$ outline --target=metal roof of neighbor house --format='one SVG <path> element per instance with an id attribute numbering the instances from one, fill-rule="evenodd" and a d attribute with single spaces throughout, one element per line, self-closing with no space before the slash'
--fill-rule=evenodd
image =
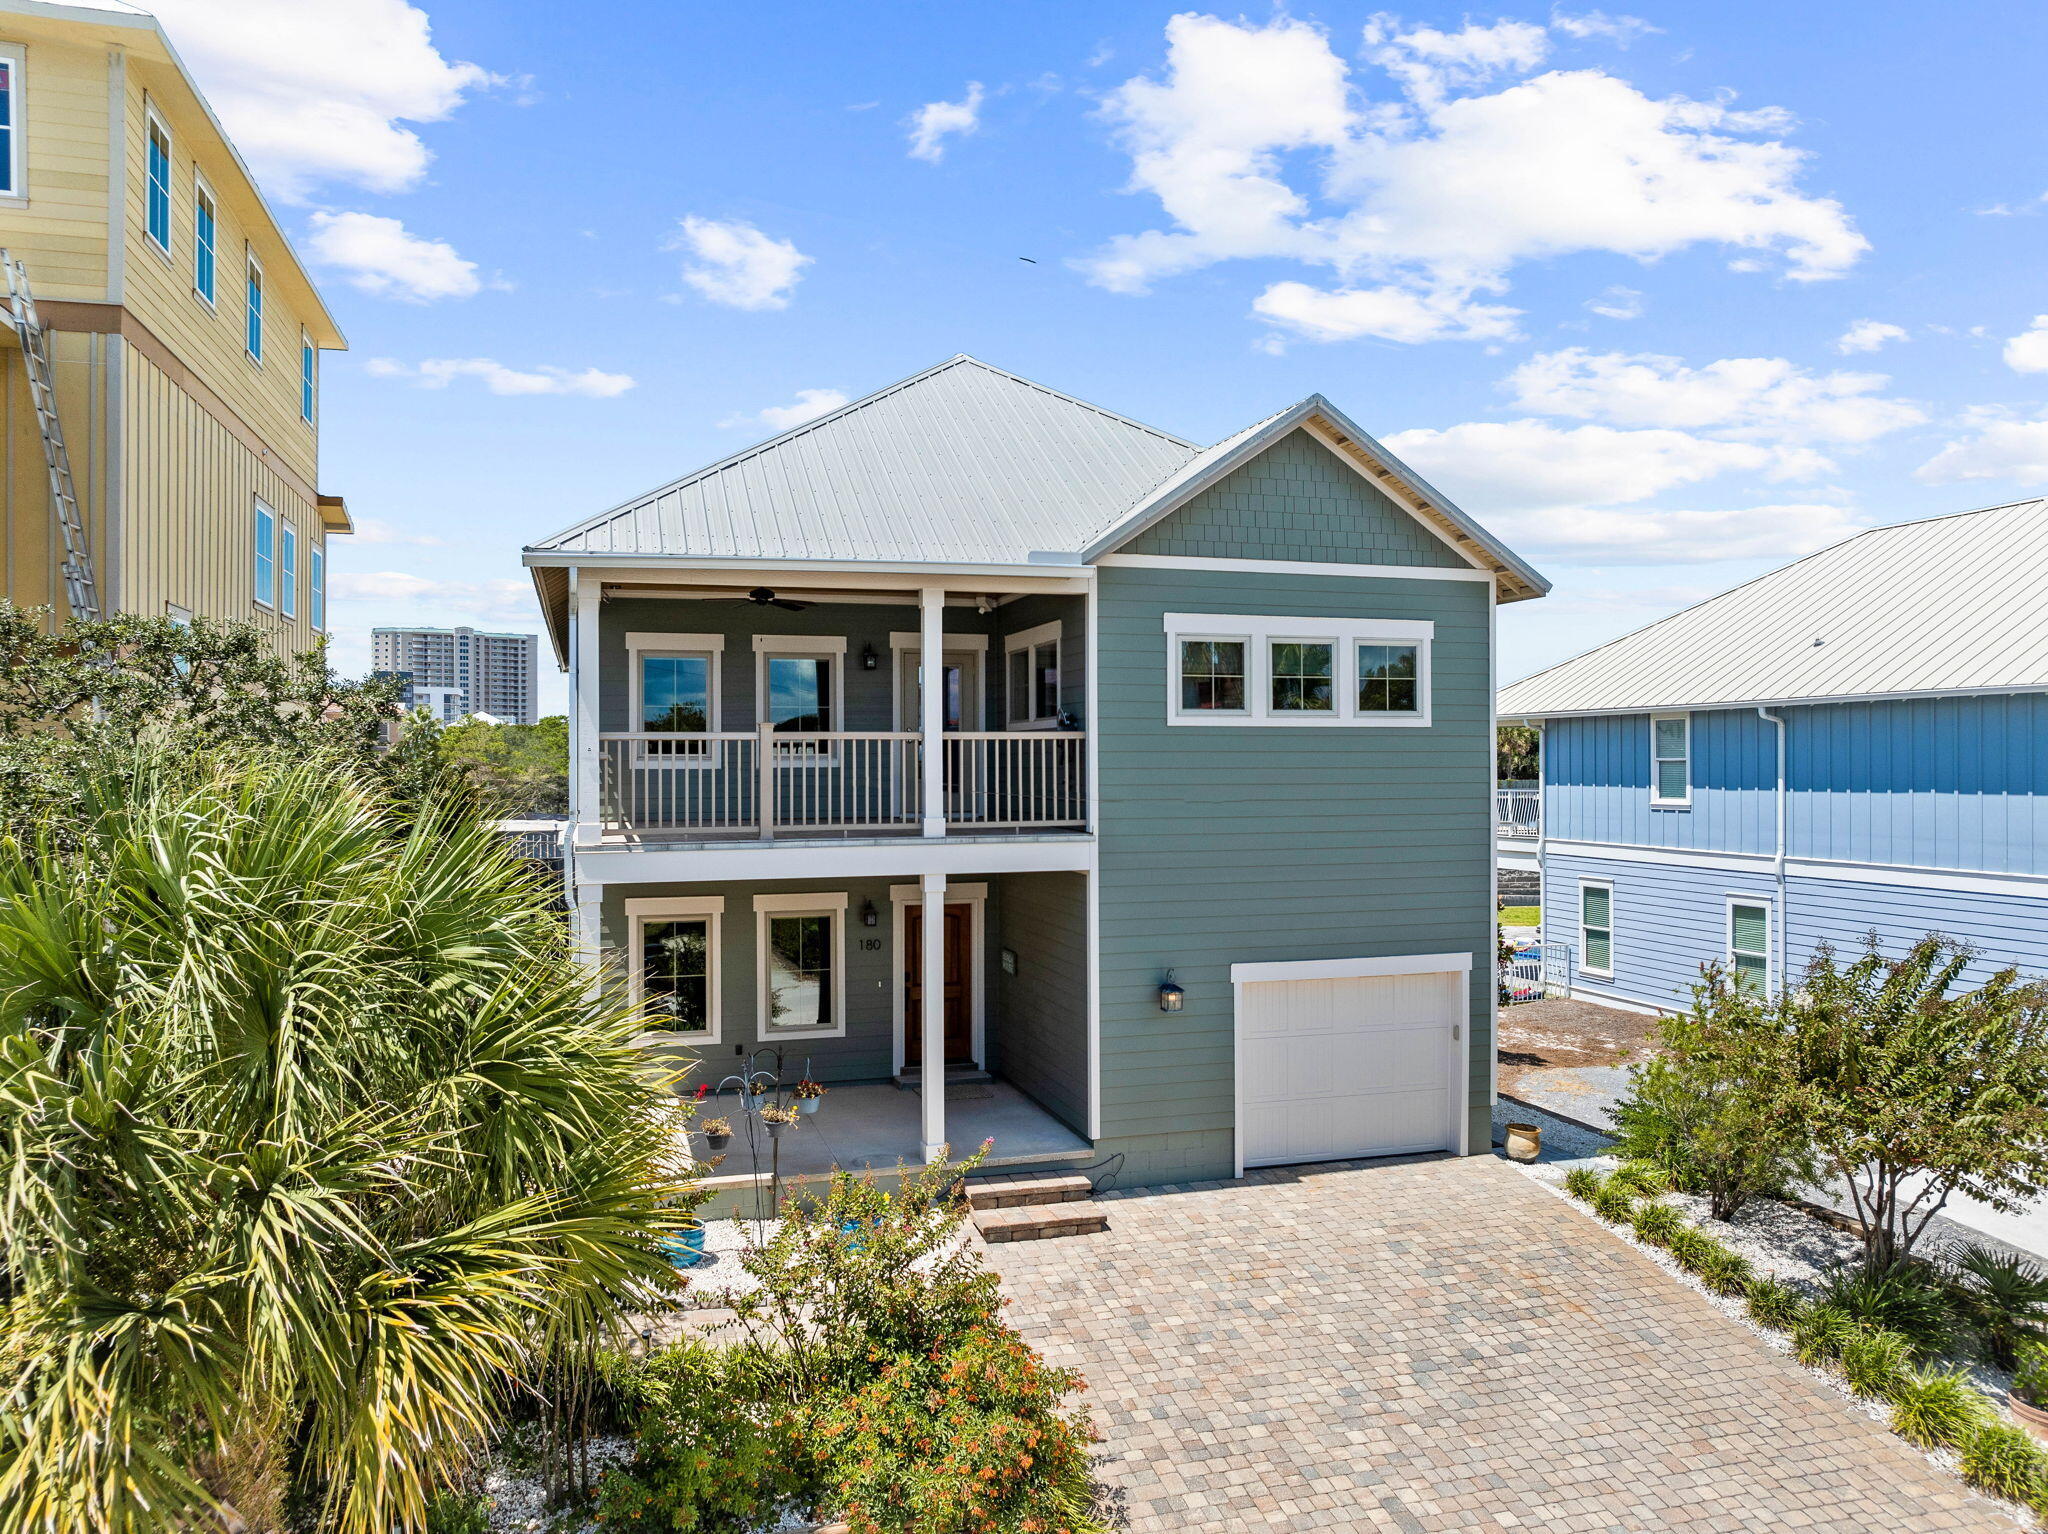
<path id="1" fill-rule="evenodd" d="M 1499 694 L 1499 714 L 1513 718 L 2048 688 L 2048 499 L 2035 499 L 1866 531 L 1619 639 L 1507 686 Z"/>

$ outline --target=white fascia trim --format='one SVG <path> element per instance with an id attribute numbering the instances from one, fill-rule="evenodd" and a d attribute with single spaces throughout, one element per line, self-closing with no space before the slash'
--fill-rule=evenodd
<path id="1" fill-rule="evenodd" d="M 1729 711 L 1748 711 L 1758 708 L 1817 706 L 1857 703 L 2036 694 L 2048 692 L 2048 684 L 2035 684 L 1911 690 L 1834 695 L 1805 695 L 1733 700 L 1705 700 L 1679 704 L 1659 703 L 1619 703 L 1579 709 L 1525 709 L 1501 714 L 1504 723 L 1537 722 L 1547 719 L 1591 718 L 1630 714 Z"/>
<path id="2" fill-rule="evenodd" d="M 753 897 L 753 909 L 757 912 L 789 913 L 836 912 L 842 913 L 847 909 L 849 898 L 848 892 L 782 893 L 760 894 Z"/>
<path id="3" fill-rule="evenodd" d="M 1061 620 L 1055 619 L 1029 629 L 1006 635 L 1004 639 L 1005 655 L 1041 644 L 1058 641 L 1062 636 L 1063 625 Z"/>
<path id="4" fill-rule="evenodd" d="M 804 571 L 912 577 L 911 584 L 936 582 L 955 576 L 972 576 L 1032 578 L 1033 584 L 1026 590 L 1071 589 L 1093 578 L 1093 566 L 989 561 L 914 563 L 895 561 L 833 560 L 758 555 L 724 556 L 698 554 L 569 552 L 529 548 L 522 550 L 522 564 L 528 567 L 581 567 L 599 569 L 689 570 L 772 570 L 781 575 Z"/>
<path id="5" fill-rule="evenodd" d="M 1078 834 L 1040 839 L 1017 837 L 978 839 L 956 836 L 853 843 L 785 840 L 740 845 L 702 844 L 655 847 L 584 847 L 576 850 L 575 867 L 579 886 L 685 883 L 699 884 L 741 880 L 910 878 L 929 873 L 982 876 L 1032 872 L 1093 872 L 1097 864 L 1095 837 Z"/>
<path id="6" fill-rule="evenodd" d="M 1277 981 L 1360 978 L 1453 972 L 1469 973 L 1473 962 L 1470 952 L 1384 957 L 1238 963 L 1231 965 L 1230 978 L 1233 985 Z"/>
<path id="7" fill-rule="evenodd" d="M 726 904 L 726 897 L 722 895 L 707 896 L 683 896 L 632 898 L 624 902 L 625 913 L 629 916 L 680 917 L 723 914 Z"/>
<path id="8" fill-rule="evenodd" d="M 726 635 L 717 633 L 675 633 L 630 631 L 624 636 L 628 651 L 651 649 L 722 653 L 726 642 Z"/>
<path id="9" fill-rule="evenodd" d="M 949 633 L 943 635 L 943 650 L 948 651 L 986 651 L 989 646 L 989 636 L 985 634 Z M 891 631 L 889 635 L 889 646 L 895 650 L 919 650 L 923 641 L 917 631 Z"/>
<path id="10" fill-rule="evenodd" d="M 803 655 L 830 654 L 843 656 L 849 647 L 846 636 L 814 636 L 763 634 L 751 635 L 752 648 L 756 654 L 792 654 Z"/>
<path id="11" fill-rule="evenodd" d="M 948 903 L 983 900 L 987 898 L 989 886 L 985 883 L 954 882 L 949 879 L 945 893 Z M 889 887 L 889 898 L 892 904 L 923 904 L 922 884 L 896 884 Z"/>
<path id="12" fill-rule="evenodd" d="M 1787 860 L 1786 873 L 1793 878 L 1866 884 L 1914 890 L 1942 890 L 2048 900 L 2048 875 L 1949 869 L 1793 857 Z M 1715 853 L 1627 844 L 1613 844 L 1552 838 L 1544 842 L 1545 855 L 1712 870 L 1760 876 L 1772 875 L 1775 860 L 1768 854 Z"/>
<path id="13" fill-rule="evenodd" d="M 1633 844 L 1611 844 L 1551 837 L 1544 840 L 1544 856 L 1575 857 L 1769 875 L 1775 869 L 1772 855 L 1707 852 Z"/>
<path id="14" fill-rule="evenodd" d="M 1107 554 L 1095 561 L 1098 566 L 1202 572 L 1297 575 L 1458 581 L 1490 583 L 1495 579 L 1492 572 L 1478 569 L 1185 556 L 1163 556 L 1128 554 Z"/>

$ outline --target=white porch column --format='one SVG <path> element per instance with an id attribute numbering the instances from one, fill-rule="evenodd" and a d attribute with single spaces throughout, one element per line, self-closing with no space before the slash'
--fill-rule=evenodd
<path id="1" fill-rule="evenodd" d="M 946 1059 L 945 1054 L 945 961 L 944 924 L 947 875 L 928 873 L 921 878 L 921 1033 L 919 1087 L 921 1093 L 923 1157 L 928 1164 L 944 1156 L 947 1144 L 945 1102 Z M 937 689 L 926 687 L 927 694 Z"/>
<path id="2" fill-rule="evenodd" d="M 927 838 L 945 835 L 943 642 L 944 590 L 927 586 L 920 591 L 920 721 L 923 780 L 922 832 Z"/>
<path id="3" fill-rule="evenodd" d="M 600 784 L 599 699 L 599 641 L 601 580 L 595 573 L 569 570 L 572 763 L 571 805 L 573 842 L 586 846 L 599 842 L 603 815 Z"/>

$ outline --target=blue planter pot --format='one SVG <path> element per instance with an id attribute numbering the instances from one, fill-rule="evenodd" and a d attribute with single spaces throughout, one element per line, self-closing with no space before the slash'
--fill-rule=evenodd
<path id="1" fill-rule="evenodd" d="M 693 1267 L 705 1260 L 705 1230 L 702 1222 L 692 1222 L 688 1227 L 658 1240 L 659 1248 L 674 1266 L 680 1269 Z"/>

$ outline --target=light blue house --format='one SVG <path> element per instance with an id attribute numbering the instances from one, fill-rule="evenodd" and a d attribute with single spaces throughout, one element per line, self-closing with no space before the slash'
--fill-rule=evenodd
<path id="1" fill-rule="evenodd" d="M 2009 964 L 2048 976 L 2048 499 L 2029 501 L 1868 531 L 1502 690 L 1501 719 L 1541 725 L 1543 778 L 1538 855 L 1548 978 L 1576 997 L 1665 1010 L 1683 1006 L 1704 962 L 1719 960 L 1772 985 L 1802 969 L 1822 942 L 1853 951 L 1874 931 L 1890 952 L 1933 930 L 1982 950 L 1976 974 Z"/>

